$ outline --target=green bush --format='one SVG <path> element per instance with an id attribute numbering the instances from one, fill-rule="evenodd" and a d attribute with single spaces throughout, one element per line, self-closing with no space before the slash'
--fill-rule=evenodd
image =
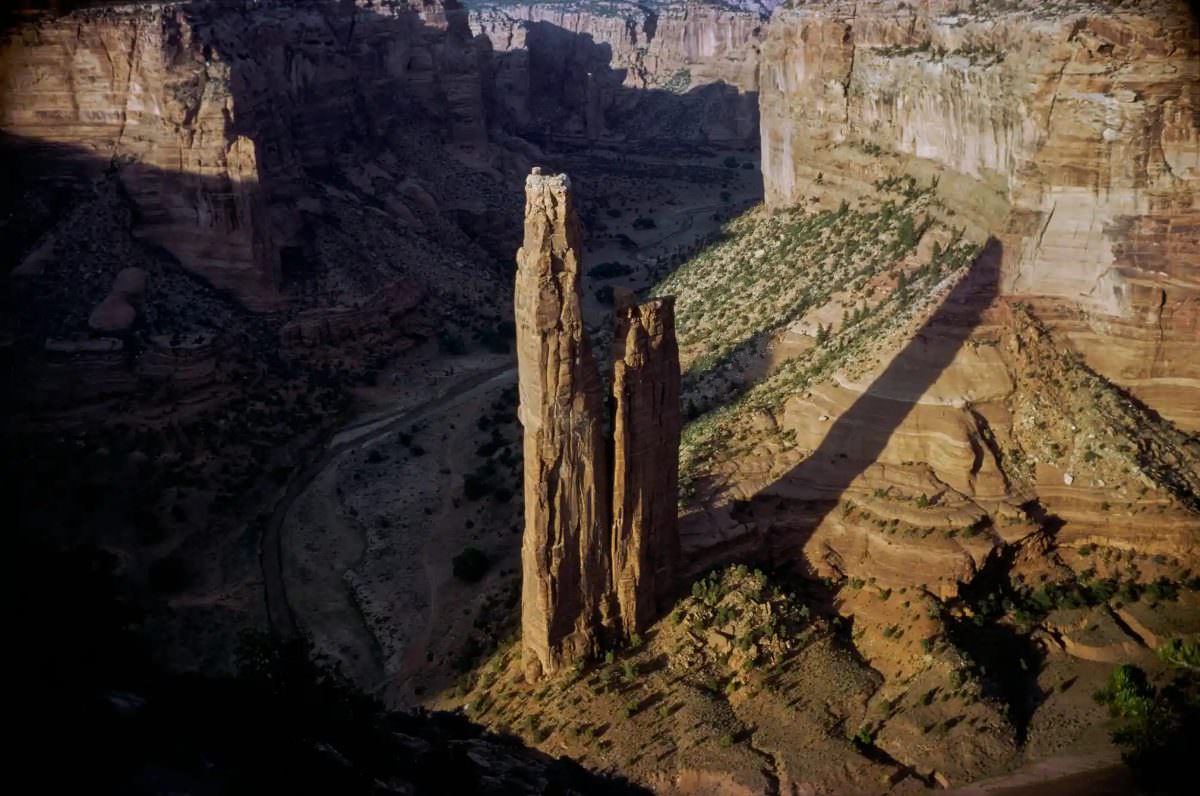
<path id="1" fill-rule="evenodd" d="M 1200 731 L 1200 679 L 1192 672 L 1184 672 L 1162 687 L 1155 687 L 1141 668 L 1125 663 L 1113 671 L 1105 688 L 1094 694 L 1097 701 L 1108 706 L 1110 714 L 1117 722 L 1111 738 L 1123 751 L 1123 756 L 1144 784 L 1156 788 L 1176 786 L 1183 781 L 1195 750 L 1195 739 Z"/>
<path id="2" fill-rule="evenodd" d="M 1184 641 L 1178 637 L 1159 647 L 1158 656 L 1165 662 L 1174 666 L 1200 671 L 1200 643 Z"/>

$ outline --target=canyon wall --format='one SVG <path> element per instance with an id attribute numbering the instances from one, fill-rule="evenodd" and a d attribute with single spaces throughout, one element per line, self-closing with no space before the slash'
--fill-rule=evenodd
<path id="1" fill-rule="evenodd" d="M 1179 0 L 1158 0 L 1127 7 L 1101 3 L 1049 8 L 1033 3 L 1008 4 L 1003 9 L 944 0 L 918 5 L 888 0 L 849 3 L 832 0 L 780 8 L 772 17 L 762 55 L 761 86 L 763 176 L 769 204 L 793 204 L 810 195 L 872 192 L 871 181 L 899 170 L 939 182 L 948 220 L 997 237 L 1004 246 L 1000 293 L 1030 299 L 1044 319 L 1070 340 L 1092 366 L 1186 428 L 1200 428 L 1200 356 L 1200 139 L 1200 40 L 1195 16 Z"/>
<path id="2" fill-rule="evenodd" d="M 626 140 L 701 143 L 742 147 L 758 145 L 758 50 L 770 4 L 751 4 L 742 8 L 706 3 L 664 3 L 600 2 L 590 3 L 471 4 L 470 27 L 486 45 L 489 68 L 489 108 L 495 123 L 524 135 L 581 141 Z"/>
<path id="3" fill-rule="evenodd" d="M 422 160 L 436 166 L 449 156 L 481 151 L 487 142 L 476 53 L 463 13 L 453 1 L 421 0 L 403 3 L 362 0 L 356 3 L 266 1 L 253 4 L 198 0 L 158 5 L 119 6 L 39 19 L 9 30 L 0 43 L 0 131 L 27 146 L 60 148 L 65 156 L 89 165 L 93 173 L 114 168 L 138 212 L 136 234 L 170 252 L 188 269 L 257 310 L 278 305 L 288 269 L 316 255 L 311 239 L 314 217 L 327 213 L 330 196 L 345 196 L 319 183 L 340 182 L 351 193 L 386 175 L 399 189 L 382 200 L 403 224 L 418 225 L 424 207 L 413 195 L 420 169 L 407 165 L 396 173 L 394 160 L 406 161 L 404 147 L 422 150 Z M 363 165 L 390 151 L 393 169 L 385 160 L 373 174 Z"/>

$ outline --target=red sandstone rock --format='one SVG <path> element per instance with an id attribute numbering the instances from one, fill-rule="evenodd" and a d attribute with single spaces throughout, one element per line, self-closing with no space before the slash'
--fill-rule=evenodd
<path id="1" fill-rule="evenodd" d="M 814 195 L 873 193 L 871 181 L 898 169 L 940 181 L 939 191 L 957 213 L 950 223 L 970 225 L 1004 244 L 1000 293 L 1032 298 L 1042 318 L 1067 335 L 1093 366 L 1187 429 L 1200 425 L 1199 403 L 1200 275 L 1200 37 L 1195 16 L 1181 0 L 1153 0 L 1119 12 L 1086 5 L 1049 11 L 1042 3 L 1022 2 L 967 11 L 960 3 L 822 0 L 776 11 L 763 46 L 760 101 L 764 186 L 769 204 L 792 204 Z"/>
<path id="2" fill-rule="evenodd" d="M 611 622 L 609 555 L 610 534 L 605 445 L 602 433 L 603 400 L 597 370 L 584 332 L 580 303 L 580 230 L 570 191 L 569 179 L 564 175 L 543 175 L 537 168 L 527 179 L 524 242 L 517 255 L 515 310 L 519 372 L 519 417 L 524 429 L 524 478 L 525 528 L 523 540 L 522 640 L 526 675 L 532 680 L 559 670 L 564 663 L 598 651 L 602 628 Z"/>
<path id="3" fill-rule="evenodd" d="M 642 632 L 658 614 L 658 602 L 673 585 L 680 556 L 677 516 L 678 484 L 678 451 L 680 436 L 680 368 L 674 328 L 674 303 L 672 298 L 660 298 L 644 303 L 618 306 L 613 378 L 614 408 L 614 453 L 612 571 L 622 630 L 627 635 Z"/>

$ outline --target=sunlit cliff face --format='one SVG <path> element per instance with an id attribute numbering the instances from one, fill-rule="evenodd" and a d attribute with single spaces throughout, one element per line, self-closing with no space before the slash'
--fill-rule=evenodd
<path id="1" fill-rule="evenodd" d="M 1187 355 L 1197 330 L 1198 275 L 1195 269 L 1200 202 L 1200 53 L 1196 19 L 1183 2 L 1167 0 L 1130 9 L 1082 8 L 1050 13 L 1033 5 L 966 12 L 951 3 L 920 11 L 892 1 L 857 4 L 820 3 L 779 10 L 769 27 L 761 71 L 763 175 L 768 202 L 779 207 L 804 199 L 819 174 L 825 186 L 862 186 L 863 178 L 906 163 L 940 177 L 942 192 L 953 199 L 960 221 L 996 233 L 1005 246 L 1001 294 L 1042 297 L 1072 304 L 1087 314 L 1087 322 L 1072 324 L 1071 337 L 1095 365 L 1192 428 L 1200 418 L 1180 401 L 1179 386 L 1200 387 L 1200 363 Z M 1152 341 L 1136 330 L 1148 326 L 1160 329 Z"/>

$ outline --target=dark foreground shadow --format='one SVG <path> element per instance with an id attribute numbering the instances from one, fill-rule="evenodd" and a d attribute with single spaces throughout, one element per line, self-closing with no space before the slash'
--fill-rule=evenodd
<path id="1" fill-rule="evenodd" d="M 115 556 L 83 547 L 65 554 L 20 544 L 4 560 L 1 573 L 14 588 L 41 590 L 46 572 L 54 572 L 61 582 L 10 625 L 10 639 L 26 651 L 13 660 L 21 686 L 14 702 L 21 731 L 13 766 L 24 781 L 40 783 L 39 790 L 117 794 L 216 793 L 225 794 L 641 794 L 646 792 L 615 775 L 589 772 L 574 762 L 527 747 L 515 736 L 489 731 L 461 715 L 442 712 L 393 713 L 355 689 L 301 637 L 278 642 L 261 633 L 246 633 L 240 640 L 235 672 L 206 675 L 169 673 L 156 666 L 129 583 L 115 574 Z"/>

